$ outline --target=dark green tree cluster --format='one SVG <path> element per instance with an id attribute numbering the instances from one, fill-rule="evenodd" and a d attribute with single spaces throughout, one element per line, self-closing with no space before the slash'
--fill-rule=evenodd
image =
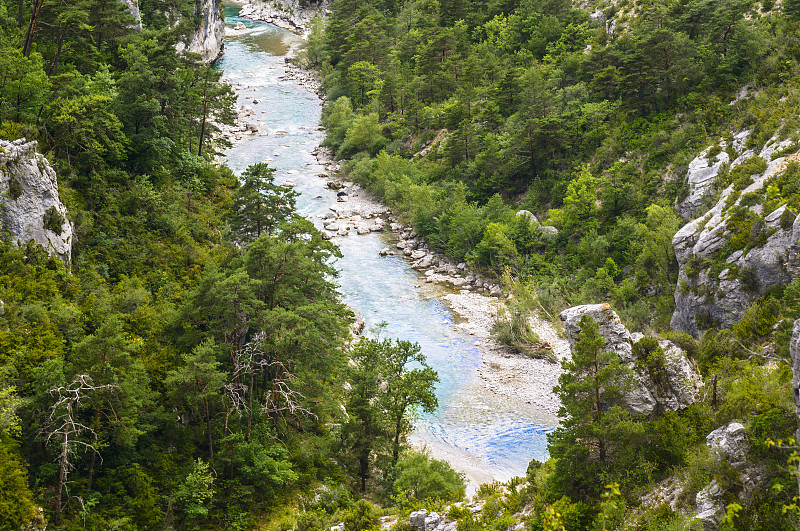
<path id="1" fill-rule="evenodd" d="M 275 185 L 271 169 L 264 164 L 252 165 L 239 179 L 211 159 L 226 144 L 218 137 L 218 124 L 232 120 L 233 92 L 220 81 L 221 73 L 191 55 L 176 53 L 176 44 L 196 29 L 196 2 L 141 1 L 143 28 L 137 26 L 123 1 L 105 0 L 66 1 L 0 1 L 0 138 L 36 140 L 57 171 L 61 195 L 75 229 L 72 263 L 65 265 L 32 243 L 18 246 L 5 235 L 0 246 L 0 529 L 15 529 L 44 518 L 53 529 L 147 529 L 250 528 L 261 512 L 329 477 L 333 488 L 349 489 L 350 471 L 334 457 L 341 420 L 350 313 L 339 300 L 332 263 L 339 251 L 295 212 L 295 192 Z M 384 434 L 395 463 L 415 404 L 434 407 L 432 370 L 426 369 L 427 392 L 409 384 L 396 392 L 401 404 L 380 398 L 393 429 Z M 385 376 L 392 367 L 392 385 L 406 382 L 405 362 L 421 359 L 417 346 L 403 345 L 407 360 L 387 355 Z M 66 220 L 51 212 L 44 217 L 49 229 L 59 232 Z M 16 199 L 21 187 L 12 183 L 8 192 Z"/>

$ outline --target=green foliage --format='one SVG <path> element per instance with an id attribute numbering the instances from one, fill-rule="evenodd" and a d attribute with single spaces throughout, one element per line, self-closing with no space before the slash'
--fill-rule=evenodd
<path id="1" fill-rule="evenodd" d="M 23 191 L 22 186 L 18 179 L 12 176 L 9 181 L 8 187 L 8 191 L 9 195 L 13 200 L 17 200 L 22 195 Z"/>
<path id="2" fill-rule="evenodd" d="M 447 462 L 431 458 L 423 452 L 408 451 L 397 463 L 398 474 L 394 484 L 394 489 L 399 492 L 407 491 L 409 495 L 418 500 L 423 501 L 432 499 L 450 502 L 461 501 L 464 497 L 465 487 L 463 477 L 452 469 Z"/>
<path id="3" fill-rule="evenodd" d="M 56 210 L 55 206 L 50 206 L 45 212 L 43 216 L 43 227 L 59 235 L 63 232 L 63 226 L 65 219 L 63 215 Z"/>
<path id="4" fill-rule="evenodd" d="M 28 485 L 28 480 L 25 466 L 22 461 L 8 445 L 6 437 L 0 432 L 0 482 L 0 528 L 4 531 L 15 531 L 30 523 L 34 516 L 36 509 L 33 502 L 33 497 Z"/>
<path id="5" fill-rule="evenodd" d="M 352 468 L 360 478 L 362 493 L 366 488 L 374 466 L 386 473 L 397 465 L 400 457 L 401 442 L 411 430 L 413 417 L 419 411 L 433 412 L 438 405 L 438 401 L 434 393 L 435 385 L 439 380 L 435 371 L 428 366 L 419 346 L 406 341 L 398 340 L 362 338 L 350 352 L 351 363 L 348 378 L 351 388 L 348 393 L 346 405 L 348 419 L 342 427 L 342 446 L 351 452 Z M 422 367 L 409 369 L 408 363 Z"/>
<path id="6" fill-rule="evenodd" d="M 280 225 L 290 220 L 294 216 L 296 192 L 291 189 L 274 184 L 274 170 L 265 163 L 258 163 L 248 167 L 242 175 L 242 185 L 234 192 L 231 216 L 231 226 L 234 233 L 241 241 L 249 243 L 257 239 L 262 234 L 274 235 Z"/>
<path id="7" fill-rule="evenodd" d="M 356 531 L 372 531 L 378 528 L 378 515 L 374 506 L 364 499 L 359 499 L 353 506 L 342 513 L 342 519 L 347 529 L 352 529 Z"/>
<path id="8" fill-rule="evenodd" d="M 214 490 L 213 486 L 214 480 L 208 463 L 198 459 L 194 464 L 193 469 L 180 486 L 175 494 L 176 500 L 183 511 L 187 520 L 191 521 L 208 516 L 210 502 L 212 501 Z"/>

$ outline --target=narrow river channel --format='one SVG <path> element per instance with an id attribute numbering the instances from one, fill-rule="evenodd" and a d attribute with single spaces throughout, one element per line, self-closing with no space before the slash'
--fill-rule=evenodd
<path id="1" fill-rule="evenodd" d="M 340 272 L 338 281 L 344 302 L 360 311 L 366 322 L 366 331 L 384 321 L 387 325 L 383 335 L 417 342 L 441 378 L 437 393 L 440 406 L 437 413 L 420 417 L 413 438 L 414 444 L 427 446 L 435 456 L 446 459 L 458 470 L 466 473 L 472 484 L 524 475 L 529 461 L 546 457 L 546 434 L 554 424 L 554 416 L 519 407 L 502 396 L 487 393 L 480 381 L 481 352 L 475 345 L 475 338 L 456 328 L 453 314 L 439 298 L 447 291 L 438 285 L 428 284 L 400 257 L 378 257 L 379 249 L 391 245 L 388 234 L 371 233 L 366 235 L 336 238 L 344 256 L 336 264 Z M 227 151 L 227 163 L 238 175 L 250 164 L 265 161 L 276 169 L 276 183 L 293 180 L 300 195 L 298 205 L 300 212 L 321 227 L 321 216 L 337 203 L 335 193 L 325 188 L 326 179 L 319 177 L 325 170 L 312 153 L 325 137 L 320 127 L 321 103 L 316 94 L 294 82 L 279 79 L 286 73 L 284 55 L 302 42 L 300 38 L 275 26 L 239 18 L 236 5 L 225 8 L 227 27 L 225 55 L 216 65 L 236 91 L 240 105 L 252 108 L 248 121 L 258 125 L 259 134 L 246 135 L 238 145 Z M 238 22 L 243 22 L 248 29 L 238 31 L 230 29 Z"/>

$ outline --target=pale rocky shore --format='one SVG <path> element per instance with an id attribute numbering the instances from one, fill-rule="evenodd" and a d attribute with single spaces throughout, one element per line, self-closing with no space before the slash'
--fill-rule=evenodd
<path id="1" fill-rule="evenodd" d="M 331 0 L 324 0 L 313 6 L 302 6 L 299 0 L 255 0 L 243 4 L 239 16 L 270 23 L 285 30 L 304 36 L 310 34 L 312 21 L 317 16 L 325 17 L 330 14 Z"/>

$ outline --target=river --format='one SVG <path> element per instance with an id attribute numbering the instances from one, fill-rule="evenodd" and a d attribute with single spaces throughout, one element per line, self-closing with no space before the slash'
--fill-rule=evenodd
<path id="1" fill-rule="evenodd" d="M 476 344 L 476 338 L 456 328 L 456 318 L 440 297 L 448 291 L 435 284 L 429 284 L 400 257 L 378 257 L 378 250 L 391 245 L 389 234 L 372 233 L 336 239 L 344 256 L 337 261 L 339 290 L 345 303 L 361 312 L 366 322 L 366 330 L 385 321 L 384 337 L 395 337 L 419 343 L 431 366 L 438 371 L 441 382 L 436 388 L 440 407 L 434 414 L 420 416 L 411 439 L 416 446 L 426 445 L 434 456 L 446 459 L 458 470 L 466 474 L 473 490 L 477 483 L 523 476 L 530 459 L 546 459 L 546 434 L 556 424 L 553 416 L 520 406 L 501 394 L 488 392 L 480 377 L 481 353 Z M 276 183 L 293 180 L 300 195 L 297 202 L 300 213 L 321 226 L 320 216 L 336 203 L 335 193 L 325 187 L 326 179 L 318 177 L 326 171 L 312 153 L 325 137 L 320 127 L 321 103 L 316 94 L 294 82 L 279 79 L 286 73 L 284 55 L 302 43 L 301 38 L 272 25 L 238 18 L 238 6 L 225 6 L 227 32 L 224 57 L 216 64 L 236 91 L 240 105 L 252 108 L 248 121 L 259 126 L 259 134 L 245 135 L 240 143 L 226 152 L 228 165 L 239 175 L 249 164 L 266 161 L 276 169 Z M 238 22 L 243 22 L 248 29 L 237 31 L 230 29 Z"/>

